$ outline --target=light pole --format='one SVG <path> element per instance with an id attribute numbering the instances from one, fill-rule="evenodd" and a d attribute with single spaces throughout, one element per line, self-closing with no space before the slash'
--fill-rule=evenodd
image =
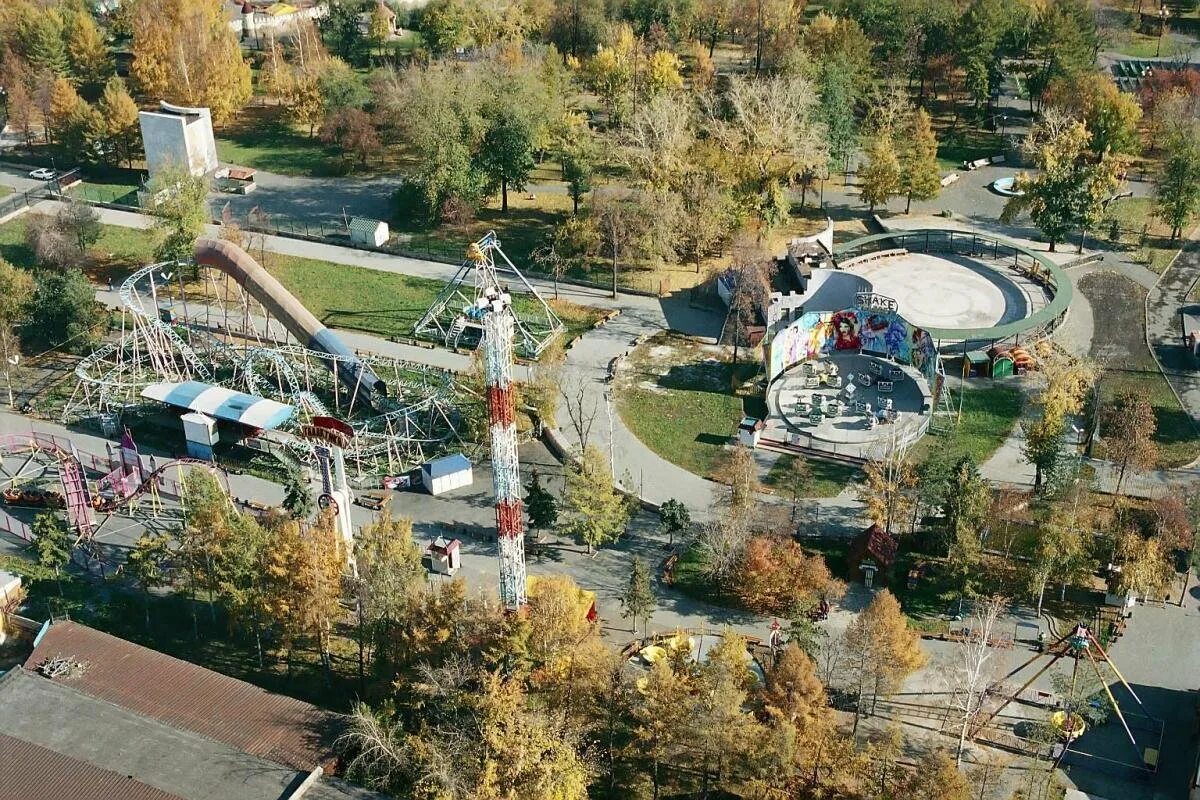
<path id="1" fill-rule="evenodd" d="M 1156 57 L 1161 56 L 1161 46 L 1163 37 L 1165 33 L 1167 19 L 1170 14 L 1170 10 L 1165 5 L 1160 3 L 1157 14 L 1160 24 L 1157 46 L 1156 47 Z"/>

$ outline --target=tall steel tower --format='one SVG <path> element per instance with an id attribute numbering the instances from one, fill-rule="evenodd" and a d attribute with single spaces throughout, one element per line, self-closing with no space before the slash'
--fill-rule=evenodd
<path id="1" fill-rule="evenodd" d="M 479 291 L 474 303 L 464 309 L 464 316 L 476 323 L 482 323 L 486 394 L 489 417 L 499 560 L 499 592 L 501 601 L 507 610 L 519 610 L 526 603 L 526 578 L 523 535 L 523 513 L 515 421 L 515 405 L 512 387 L 514 320 L 511 296 L 498 281 L 492 250 L 499 246 L 494 234 L 490 234 L 468 247 L 467 258 L 474 263 Z"/>

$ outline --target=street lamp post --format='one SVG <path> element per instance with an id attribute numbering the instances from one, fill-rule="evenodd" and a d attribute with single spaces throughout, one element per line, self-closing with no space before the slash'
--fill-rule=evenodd
<path id="1" fill-rule="evenodd" d="M 1160 23 L 1159 30 L 1158 40 L 1156 48 L 1156 57 L 1161 56 L 1161 46 L 1163 37 L 1165 33 L 1167 19 L 1170 14 L 1170 10 L 1165 5 L 1160 3 L 1157 13 L 1158 18 Z"/>

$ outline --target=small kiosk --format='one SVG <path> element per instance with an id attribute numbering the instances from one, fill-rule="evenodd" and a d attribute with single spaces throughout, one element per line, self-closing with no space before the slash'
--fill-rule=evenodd
<path id="1" fill-rule="evenodd" d="M 383 246 L 387 241 L 390 235 L 389 227 L 386 222 L 367 218 L 355 217 L 349 222 L 349 232 L 351 242 L 356 245 L 377 248 Z"/>
<path id="2" fill-rule="evenodd" d="M 216 428 L 217 420 L 203 413 L 197 412 L 190 412 L 180 416 L 184 431 L 187 452 L 190 457 L 209 461 L 213 460 L 213 447 L 218 441 L 218 434 Z"/>
<path id="3" fill-rule="evenodd" d="M 428 546 L 432 571 L 439 574 L 450 576 L 454 575 L 461 565 L 461 542 L 457 539 L 447 539 L 440 536 Z"/>
<path id="4" fill-rule="evenodd" d="M 473 482 L 473 474 L 471 462 L 463 454 L 454 454 L 428 462 L 421 467 L 421 480 L 426 490 L 432 495 L 437 496 L 461 487 L 470 486 Z"/>
<path id="5" fill-rule="evenodd" d="M 740 422 L 738 428 L 738 440 L 740 444 L 753 448 L 757 447 L 761 434 L 765 426 L 762 420 L 746 416 Z"/>

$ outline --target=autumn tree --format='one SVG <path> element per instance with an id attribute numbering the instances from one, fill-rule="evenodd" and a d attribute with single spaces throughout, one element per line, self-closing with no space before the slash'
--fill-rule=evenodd
<path id="1" fill-rule="evenodd" d="M 655 606 L 655 596 L 651 585 L 649 571 L 645 563 L 642 559 L 635 557 L 632 562 L 630 575 L 628 583 L 620 598 L 622 609 L 622 616 L 631 618 L 636 631 L 636 621 L 639 616 L 643 619 L 644 626 L 643 635 L 648 636 L 648 622 L 653 613 Z"/>
<path id="2" fill-rule="evenodd" d="M 875 702 L 881 694 L 895 691 L 905 677 L 925 663 L 925 657 L 920 648 L 920 635 L 910 629 L 897 601 L 887 589 L 878 592 L 866 609 L 850 623 L 844 636 L 848 662 L 857 683 L 858 703 L 854 726 L 856 732 L 863 706 L 863 695 L 870 690 Z"/>
<path id="3" fill-rule="evenodd" d="M 937 158 L 938 141 L 932 129 L 930 117 L 924 109 L 919 109 L 913 114 L 911 128 L 899 150 L 900 182 L 901 191 L 907 198 L 905 213 L 909 213 L 913 198 L 924 201 L 936 198 L 940 192 L 941 186 L 940 170 Z"/>
<path id="4" fill-rule="evenodd" d="M 34 290 L 34 283 L 27 271 L 18 269 L 0 257 L 0 285 L 5 287 L 4 293 L 0 293 L 0 357 L 2 357 L 9 405 L 14 407 L 13 382 L 13 373 L 20 360 L 20 350 L 18 329 L 26 317 L 27 307 Z"/>
<path id="5" fill-rule="evenodd" d="M 862 200 L 867 203 L 870 211 L 874 212 L 876 205 L 887 203 L 890 198 L 901 193 L 903 188 L 901 168 L 891 132 L 879 132 L 869 140 L 866 149 L 866 162 L 858 171 L 858 181 Z"/>
<path id="6" fill-rule="evenodd" d="M 97 109 L 103 121 L 107 138 L 117 146 L 116 152 L 124 157 L 130 168 L 136 148 L 134 144 L 138 136 L 138 109 L 121 78 L 114 76 L 108 80 L 97 104 Z"/>
<path id="7" fill-rule="evenodd" d="M 1118 175 L 1123 165 L 1122 158 L 1106 152 L 1097 159 L 1086 157 L 1091 135 L 1083 122 L 1075 121 L 1056 113 L 1048 113 L 1043 120 L 1032 128 L 1024 146 L 1032 156 L 1038 168 L 1037 177 L 1018 175 L 1017 186 L 1025 194 L 1009 199 L 1000 219 L 1007 224 L 1024 212 L 1028 212 L 1032 220 L 1049 240 L 1050 251 L 1054 252 L 1057 244 L 1075 229 L 1085 230 L 1099 221 L 1105 202 L 1119 185 Z"/>
<path id="8" fill-rule="evenodd" d="M 595 548 L 619 537 L 624 531 L 629 519 L 629 507 L 623 495 L 615 488 L 608 460 L 598 448 L 590 444 L 584 444 L 578 463 L 571 466 L 566 475 L 565 509 L 571 516 L 564 528 L 567 533 L 579 537 L 587 546 L 588 554 L 593 553 Z"/>
<path id="9" fill-rule="evenodd" d="M 788 644 L 777 656 L 767 674 L 761 698 L 769 715 L 785 720 L 797 729 L 798 735 L 808 742 L 816 741 L 832 723 L 832 715 L 825 689 L 816 673 L 816 668 L 811 658 L 797 644 Z"/>
<path id="10" fill-rule="evenodd" d="M 1115 588 L 1120 594 L 1135 594 L 1143 598 L 1157 600 L 1166 598 L 1166 592 L 1175 579 L 1175 571 L 1166 548 L 1159 537 L 1146 537 L 1135 531 L 1128 531 L 1118 536 L 1113 558 L 1120 564 L 1120 572 L 1116 575 Z"/>
<path id="11" fill-rule="evenodd" d="M 170 575 L 167 560 L 170 554 L 170 537 L 165 534 L 153 534 L 145 533 L 137 539 L 127 558 L 126 568 L 143 591 L 145 603 L 145 626 L 150 628 L 150 594 L 154 589 L 170 584 Z"/>
<path id="12" fill-rule="evenodd" d="M 724 98 L 724 114 L 713 108 L 714 118 L 709 127 L 712 134 L 731 160 L 734 173 L 743 177 L 740 191 L 745 207 L 767 229 L 781 221 L 787 210 L 780 202 L 781 185 L 808 166 L 824 166 L 828 160 L 825 125 L 819 118 L 819 96 L 809 79 L 797 74 L 772 76 L 761 80 L 737 76 L 733 77 Z"/>
<path id="13" fill-rule="evenodd" d="M 340 108 L 330 113 L 321 127 L 319 137 L 323 143 L 338 148 L 347 159 L 356 158 L 360 167 L 366 167 L 369 159 L 382 151 L 382 144 L 370 114 L 358 108 Z"/>
<path id="14" fill-rule="evenodd" d="M 624 154 L 626 162 L 637 179 L 654 189 L 677 189 L 691 164 L 691 150 L 695 141 L 692 125 L 693 105 L 684 93 L 664 92 L 656 95 L 634 111 L 624 132 L 625 147 Z"/>
<path id="15" fill-rule="evenodd" d="M 726 450 L 714 470 L 714 478 L 719 482 L 727 485 L 729 490 L 724 505 L 732 516 L 745 518 L 758 501 L 757 496 L 761 489 L 757 466 L 751 449 L 740 443 Z"/>
<path id="16" fill-rule="evenodd" d="M 665 767 L 677 761 L 687 744 L 688 713 L 692 702 L 692 687 L 688 676 L 679 674 L 665 657 L 656 662 L 647 673 L 645 689 L 640 695 L 639 702 L 633 705 L 631 737 L 636 749 L 637 759 L 650 775 L 652 797 L 658 798 L 665 782 Z"/>
<path id="17" fill-rule="evenodd" d="M 131 80 L 141 94 L 188 106 L 208 107 L 215 124 L 224 124 L 251 98 L 251 66 L 242 56 L 237 34 L 229 28 L 221 0 L 180 0 L 164 5 L 151 0 L 131 0 L 127 13 L 132 27 L 131 49 L 134 56 L 130 73 Z"/>
<path id="18" fill-rule="evenodd" d="M 77 9 L 66 17 L 66 46 L 72 76 L 82 84 L 99 86 L 113 73 L 113 65 L 104 38 L 91 13 L 84 9 Z"/>
<path id="19" fill-rule="evenodd" d="M 276 531 L 279 564 L 286 570 L 286 582 L 280 586 L 280 604 L 276 609 L 276 622 L 290 634 L 289 655 L 297 636 L 312 637 L 327 673 L 333 669 L 330 660 L 330 638 L 333 625 L 341 616 L 342 576 L 346 560 L 340 535 L 337 531 L 330 513 L 325 511 L 307 531 L 294 521 L 283 522 Z"/>
<path id="20" fill-rule="evenodd" d="M 955 676 L 953 702 L 962 716 L 955 759 L 957 764 L 961 765 L 971 726 L 982 709 L 987 690 L 991 689 L 997 678 L 993 655 L 993 635 L 998 619 L 1005 611 L 1006 603 L 1002 597 L 993 596 L 978 602 L 970 621 L 971 636 L 959 643 L 959 658 Z"/>
<path id="21" fill-rule="evenodd" d="M 1107 451 L 1116 464 L 1118 471 L 1115 495 L 1121 495 L 1127 472 L 1131 470 L 1136 474 L 1149 469 L 1157 463 L 1159 454 L 1155 438 L 1157 423 L 1153 407 L 1143 394 L 1131 391 L 1127 391 L 1118 396 L 1103 410 L 1102 432 Z"/>
<path id="22" fill-rule="evenodd" d="M 48 112 L 45 117 L 47 129 L 47 136 L 49 140 L 61 142 L 64 134 L 84 101 L 80 97 L 72 84 L 66 78 L 58 78 L 53 81 L 49 88 L 49 101 Z"/>
<path id="23" fill-rule="evenodd" d="M 864 467 L 865 481 L 856 488 L 860 499 L 865 505 L 868 518 L 891 535 L 896 526 L 908 518 L 914 502 L 912 492 L 916 484 L 916 472 L 906 448 L 892 442 L 883 453 L 867 462 Z"/>
<path id="24" fill-rule="evenodd" d="M 368 524 L 359 529 L 353 545 L 353 557 L 356 575 L 350 583 L 355 602 L 358 633 L 360 680 L 363 674 L 365 662 L 378 654 L 380 671 L 384 676 L 389 672 L 387 643 L 394 627 L 404 623 L 410 610 L 411 600 L 423 585 L 424 573 L 421 548 L 414 539 L 411 520 L 381 512 Z"/>
<path id="25" fill-rule="evenodd" d="M 794 540 L 757 535 L 748 541 L 740 563 L 738 577 L 735 583 L 737 594 L 747 607 L 759 612 L 785 616 L 791 616 L 801 609 L 813 607 L 818 600 L 835 598 L 844 592 L 844 586 L 832 576 L 822 555 L 806 555 Z"/>
<path id="26" fill-rule="evenodd" d="M 1036 600 L 1037 612 L 1041 615 L 1046 587 L 1052 581 L 1060 583 L 1064 591 L 1069 582 L 1076 578 L 1082 577 L 1090 566 L 1086 543 L 1078 525 L 1078 520 L 1064 509 L 1053 515 L 1049 521 L 1039 529 L 1037 538 L 1029 561 L 1028 586 Z"/>
<path id="27" fill-rule="evenodd" d="M 1136 155 L 1140 148 L 1139 124 L 1143 113 L 1136 97 L 1119 89 L 1111 76 L 1100 72 L 1093 72 L 1054 81 L 1047 89 L 1045 103 L 1084 122 L 1090 134 L 1089 148 L 1094 155 L 1098 156 L 1106 153 Z"/>

